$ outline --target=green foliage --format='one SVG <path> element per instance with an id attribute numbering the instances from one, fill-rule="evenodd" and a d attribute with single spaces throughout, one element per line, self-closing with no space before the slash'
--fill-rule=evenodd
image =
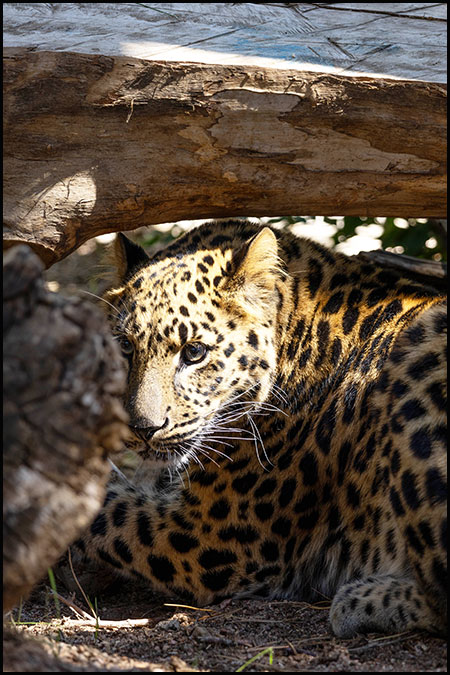
<path id="1" fill-rule="evenodd" d="M 440 232 L 436 227 L 432 225 L 432 221 L 428 220 L 423 221 L 411 218 L 407 220 L 408 226 L 401 229 L 396 226 L 394 218 L 387 218 L 384 227 L 384 231 L 381 239 L 383 249 L 398 246 L 402 246 L 405 254 L 426 259 L 437 259 L 437 255 L 440 255 L 442 260 L 446 259 L 446 248 Z M 434 239 L 436 242 L 435 246 L 431 246 Z M 430 246 L 426 246 L 426 242 L 429 242 Z"/>
<path id="2" fill-rule="evenodd" d="M 60 603 L 58 597 L 56 583 L 54 574 L 52 568 L 48 568 L 48 571 L 47 569 L 50 584 L 52 591 L 54 599 L 57 615 L 58 618 L 62 617 L 61 616 L 60 607 Z"/>
<path id="3" fill-rule="evenodd" d="M 272 665 L 273 663 L 273 647 L 268 647 L 263 650 L 248 660 L 234 672 L 242 672 L 250 665 L 254 662 L 267 654 L 269 657 L 269 664 Z"/>
<path id="4" fill-rule="evenodd" d="M 382 249 L 396 252 L 424 259 L 446 260 L 446 244 L 442 232 L 433 219 L 419 219 L 411 218 L 407 219 L 391 217 L 381 218 L 344 216 L 346 217 L 324 217 L 325 223 L 336 226 L 336 231 L 332 238 L 335 245 L 346 241 L 358 234 L 358 228 L 375 224 L 383 228 L 380 238 Z M 304 217 L 291 217 L 274 218 L 269 220 L 269 224 L 281 224 L 289 229 L 293 224 L 311 222 L 312 218 Z"/>
<path id="5" fill-rule="evenodd" d="M 156 246 L 162 248 L 169 244 L 181 234 L 180 228 L 176 224 L 168 231 L 164 232 L 155 230 L 147 233 L 141 238 L 139 240 L 139 244 L 145 248 L 152 248 Z"/>

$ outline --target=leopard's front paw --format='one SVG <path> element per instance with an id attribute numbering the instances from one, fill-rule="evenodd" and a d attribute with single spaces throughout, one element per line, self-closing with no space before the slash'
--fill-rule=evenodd
<path id="1" fill-rule="evenodd" d="M 330 612 L 330 620 L 332 629 L 336 636 L 342 638 L 350 638 L 357 634 L 372 632 L 391 633 L 419 628 L 434 632 L 434 628 L 431 614 L 424 597 L 413 580 L 397 578 L 390 575 L 376 577 L 375 576 L 362 580 L 356 580 L 346 584 L 339 589 L 333 600 Z"/>

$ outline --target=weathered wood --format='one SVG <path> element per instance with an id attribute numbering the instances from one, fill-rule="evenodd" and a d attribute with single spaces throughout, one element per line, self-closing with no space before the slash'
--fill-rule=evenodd
<path id="1" fill-rule="evenodd" d="M 373 262 L 382 267 L 394 269 L 400 272 L 404 276 L 434 287 L 445 291 L 447 287 L 447 263 L 430 260 L 425 260 L 402 254 L 401 255 L 381 250 L 374 250 L 367 252 L 360 252 L 356 257 Z"/>
<path id="2" fill-rule="evenodd" d="M 102 312 L 86 301 L 67 299 L 45 290 L 41 277 L 43 265 L 29 247 L 21 246 L 8 251 L 4 258 L 4 441 L 3 515 L 4 519 L 3 576 L 3 608 L 8 611 L 45 575 L 47 568 L 56 562 L 65 549 L 86 527 L 102 504 L 109 467 L 105 454 L 119 449 L 127 432 L 125 412 L 120 401 L 125 385 L 125 375 L 119 350 L 107 330 Z"/>
<path id="3" fill-rule="evenodd" d="M 379 79 L 375 87 L 372 79 L 237 66 L 161 63 L 118 57 L 8 50 L 5 59 L 5 120 L 4 201 L 7 245 L 27 241 L 48 265 L 64 257 L 83 242 L 99 234 L 179 219 L 249 215 L 317 214 L 423 216 L 444 216 L 446 207 L 445 161 L 446 87 L 436 84 Z"/>
<path id="4" fill-rule="evenodd" d="M 354 75 L 435 82 L 446 82 L 446 30 L 447 4 L 443 3 L 216 3 L 65 3 L 4 3 L 3 37 L 5 46 L 31 48 L 35 50 L 66 51 L 182 62 L 240 65 Z"/>

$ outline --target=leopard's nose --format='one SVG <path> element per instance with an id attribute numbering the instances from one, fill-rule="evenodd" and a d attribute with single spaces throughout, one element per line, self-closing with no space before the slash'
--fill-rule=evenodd
<path id="1" fill-rule="evenodd" d="M 142 421 L 136 421 L 135 424 L 131 424 L 130 426 L 133 432 L 138 436 L 144 440 L 148 440 L 158 431 L 167 427 L 170 419 L 166 417 L 162 425 L 158 426 L 150 425 L 148 420 Z"/>

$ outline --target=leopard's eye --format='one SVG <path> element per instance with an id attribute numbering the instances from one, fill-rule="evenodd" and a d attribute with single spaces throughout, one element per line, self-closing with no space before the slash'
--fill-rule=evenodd
<path id="1" fill-rule="evenodd" d="M 185 364 L 189 365 L 194 363 L 198 363 L 202 361 L 206 356 L 207 352 L 207 348 L 203 343 L 199 342 L 192 342 L 184 345 L 181 351 L 181 356 Z"/>
<path id="2" fill-rule="evenodd" d="M 134 346 L 132 342 L 125 337 L 121 337 L 119 340 L 119 344 L 122 352 L 124 355 L 128 356 L 132 354 L 134 350 Z"/>

